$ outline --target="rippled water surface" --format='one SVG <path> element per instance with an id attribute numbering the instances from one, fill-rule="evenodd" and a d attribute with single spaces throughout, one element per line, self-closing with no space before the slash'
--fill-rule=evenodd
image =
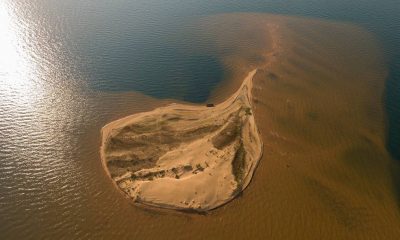
<path id="1" fill-rule="evenodd" d="M 223 79 L 226 74 L 215 56 L 204 54 L 194 50 L 202 48 L 185 35 L 182 26 L 200 16 L 228 12 L 260 12 L 307 16 L 352 22 L 363 26 L 375 34 L 381 42 L 390 72 L 386 80 L 385 105 L 387 112 L 387 147 L 394 159 L 400 159 L 400 13 L 400 6 L 397 0 L 374 1 L 370 0 L 344 1 L 288 1 L 282 0 L 270 2 L 241 0 L 235 1 L 145 1 L 35 0 L 0 0 L 0 239 L 87 238 L 136 237 L 154 239 L 168 232 L 167 236 L 189 237 L 196 227 L 192 225 L 185 226 L 193 217 L 171 214 L 170 219 L 179 221 L 181 228 L 171 229 L 164 224 L 165 218 L 163 214 L 139 210 L 123 199 L 105 175 L 98 158 L 99 130 L 107 122 L 130 113 L 150 109 L 155 100 L 139 93 L 158 98 L 169 98 L 197 102 L 205 101 L 214 87 Z M 214 219 L 222 229 L 226 227 L 222 219 Z M 133 221 L 139 214 L 141 222 Z M 203 218 L 200 223 L 207 224 Z"/>

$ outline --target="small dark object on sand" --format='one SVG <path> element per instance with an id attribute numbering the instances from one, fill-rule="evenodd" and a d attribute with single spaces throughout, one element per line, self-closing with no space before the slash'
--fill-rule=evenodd
<path id="1" fill-rule="evenodd" d="M 206 103 L 206 107 L 214 107 L 216 106 L 212 103 L 208 103 L 207 105 Z"/>

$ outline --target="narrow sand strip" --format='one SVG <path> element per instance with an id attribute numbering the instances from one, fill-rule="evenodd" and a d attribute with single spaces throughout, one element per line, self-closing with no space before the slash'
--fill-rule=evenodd
<path id="1" fill-rule="evenodd" d="M 180 210 L 206 211 L 220 206 L 231 200 L 247 187 L 252 177 L 262 154 L 263 146 L 255 121 L 251 102 L 252 96 L 252 80 L 257 70 L 253 70 L 248 75 L 239 89 L 225 101 L 213 107 L 173 104 L 150 111 L 133 115 L 110 123 L 102 128 L 102 137 L 101 158 L 106 171 L 118 187 L 137 203 L 152 206 Z"/>

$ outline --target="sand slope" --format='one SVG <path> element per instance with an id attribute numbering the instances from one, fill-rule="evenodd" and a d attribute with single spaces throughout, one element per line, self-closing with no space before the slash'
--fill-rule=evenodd
<path id="1" fill-rule="evenodd" d="M 213 107 L 172 104 L 168 106 L 158 108 L 152 111 L 133 115 L 106 125 L 102 130 L 103 137 L 102 152 L 103 163 L 112 178 L 120 189 L 136 202 L 146 205 L 183 210 L 188 209 L 199 211 L 209 210 L 222 205 L 233 198 L 245 188 L 249 183 L 262 153 L 262 144 L 254 118 L 251 102 L 252 79 L 257 71 L 253 70 L 248 74 L 239 90 L 225 101 Z"/>

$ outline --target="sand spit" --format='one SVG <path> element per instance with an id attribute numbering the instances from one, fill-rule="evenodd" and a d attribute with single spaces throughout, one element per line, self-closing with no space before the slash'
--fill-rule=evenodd
<path id="1" fill-rule="evenodd" d="M 150 111 L 133 115 L 110 123 L 103 127 L 101 153 L 103 164 L 107 172 L 119 188 L 137 203 L 151 206 L 181 210 L 207 211 L 222 205 L 234 198 L 249 184 L 262 153 L 262 142 L 254 118 L 251 101 L 252 97 L 252 80 L 257 70 L 252 70 L 243 82 L 242 86 L 227 100 L 213 107 L 173 104 Z"/>

